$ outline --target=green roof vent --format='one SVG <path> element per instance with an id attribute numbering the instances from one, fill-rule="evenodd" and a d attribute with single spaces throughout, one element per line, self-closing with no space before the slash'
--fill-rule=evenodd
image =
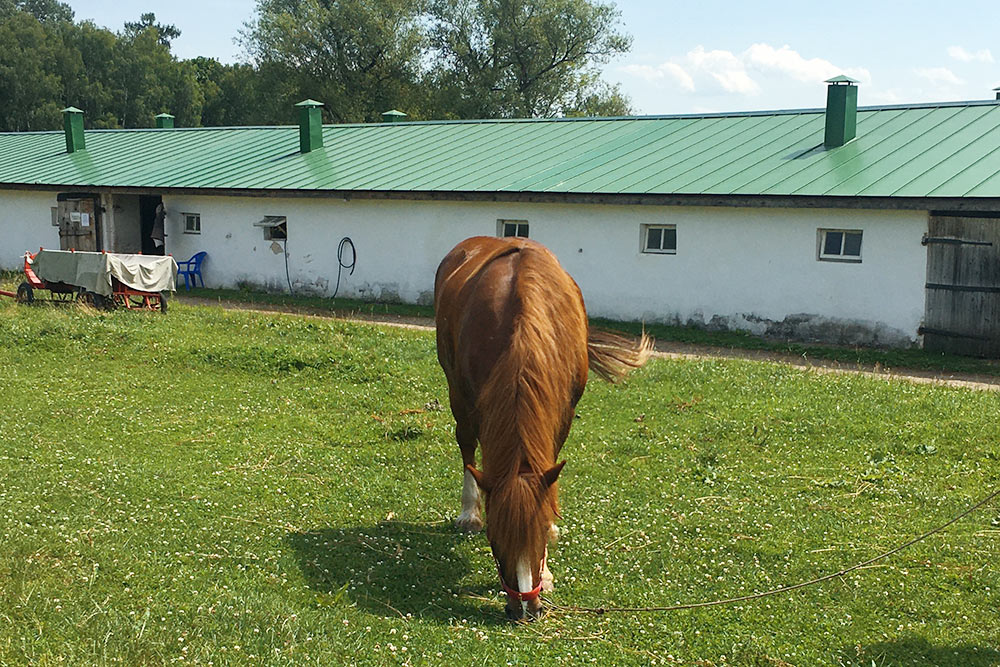
<path id="1" fill-rule="evenodd" d="M 322 120 L 321 108 L 323 103 L 310 99 L 295 104 L 299 109 L 299 126 L 300 152 L 307 153 L 323 147 Z"/>
<path id="2" fill-rule="evenodd" d="M 826 81 L 828 89 L 825 124 L 824 146 L 830 148 L 842 146 L 856 137 L 857 104 L 857 81 L 841 74 Z"/>
<path id="3" fill-rule="evenodd" d="M 174 122 L 175 118 L 173 115 L 166 113 L 162 113 L 155 116 L 156 127 L 160 129 L 171 129 L 175 127 Z"/>
<path id="4" fill-rule="evenodd" d="M 382 113 L 383 122 L 389 123 L 401 121 L 408 116 L 403 112 L 394 109 Z"/>
<path id="5" fill-rule="evenodd" d="M 77 108 L 71 106 L 62 110 L 64 118 L 64 127 L 67 153 L 72 153 L 76 151 L 85 149 L 85 143 L 83 119 L 84 112 Z"/>

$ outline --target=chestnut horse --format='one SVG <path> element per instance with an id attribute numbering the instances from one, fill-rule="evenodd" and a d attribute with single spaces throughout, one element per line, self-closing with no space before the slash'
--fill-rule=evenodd
<path id="1" fill-rule="evenodd" d="M 479 505 L 480 489 L 485 497 L 487 535 L 507 597 L 506 614 L 513 620 L 535 617 L 541 613 L 540 591 L 551 589 L 552 578 L 546 566 L 547 542 L 557 533 L 553 521 L 558 515 L 556 480 L 565 462 L 556 463 L 588 378 L 588 367 L 612 382 L 647 360 L 652 342 L 644 335 L 638 342 L 590 329 L 580 289 L 549 250 L 537 242 L 522 238 L 473 237 L 460 243 L 443 259 L 436 273 L 435 300 L 438 357 L 448 381 L 451 408 L 456 422 L 456 436 L 465 466 L 461 514 L 455 523 L 462 529 L 475 532 L 483 526 Z M 482 471 L 474 467 L 477 441 L 482 449 Z"/>

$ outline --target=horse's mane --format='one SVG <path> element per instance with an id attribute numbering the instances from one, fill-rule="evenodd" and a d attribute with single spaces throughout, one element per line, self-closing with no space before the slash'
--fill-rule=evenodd
<path id="1" fill-rule="evenodd" d="M 579 353 L 560 334 L 569 327 L 581 327 L 580 336 L 585 336 L 587 325 L 578 289 L 547 250 L 523 245 L 519 250 L 512 291 L 514 311 L 510 344 L 497 361 L 477 400 L 477 411 L 480 416 L 479 439 L 482 447 L 484 486 L 490 490 L 487 521 L 492 543 L 513 555 L 529 549 L 536 553 L 543 547 L 547 528 L 557 513 L 557 485 L 545 487 L 540 476 L 555 464 L 557 438 L 571 408 L 574 371 L 581 363 L 572 356 Z"/>

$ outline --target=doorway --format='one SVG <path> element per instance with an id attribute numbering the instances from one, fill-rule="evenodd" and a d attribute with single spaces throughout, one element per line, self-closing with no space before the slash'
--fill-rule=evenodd
<path id="1" fill-rule="evenodd" d="M 163 244 L 157 245 L 152 236 L 156 220 L 157 207 L 162 205 L 162 197 L 158 195 L 144 195 L 139 197 L 140 226 L 141 234 L 141 253 L 149 255 L 166 255 L 165 238 Z"/>
<path id="2" fill-rule="evenodd" d="M 1000 214 L 964 214 L 958 215 L 937 214 L 930 217 L 928 234 L 922 239 L 927 248 L 927 267 L 925 313 L 923 325 L 919 331 L 924 337 L 924 348 L 929 351 L 995 358 L 1000 357 Z"/>
<path id="3" fill-rule="evenodd" d="M 101 209 L 99 196 L 94 194 L 60 193 L 57 197 L 57 219 L 59 226 L 60 250 L 97 251 L 101 250 Z"/>

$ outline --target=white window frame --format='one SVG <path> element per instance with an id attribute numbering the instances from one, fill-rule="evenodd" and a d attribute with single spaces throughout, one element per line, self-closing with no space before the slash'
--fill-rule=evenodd
<path id="1" fill-rule="evenodd" d="M 199 213 L 186 213 L 182 213 L 184 224 L 183 233 L 188 234 L 201 234 L 201 221 Z M 190 224 L 194 221 L 194 225 Z"/>
<path id="2" fill-rule="evenodd" d="M 822 261 L 852 263 L 861 263 L 863 255 L 863 230 L 859 229 L 825 228 L 819 228 L 817 231 L 817 260 Z M 859 246 L 857 255 L 845 255 L 844 250 L 847 240 L 847 234 L 858 234 L 861 238 L 861 243 Z M 827 235 L 830 233 L 841 233 L 840 249 L 838 253 L 826 253 L 826 247 Z"/>
<path id="3" fill-rule="evenodd" d="M 509 236 L 514 237 L 529 238 L 530 229 L 528 220 L 518 219 L 497 219 L 497 236 L 502 237 L 508 236 L 505 233 L 507 225 L 515 225 L 515 234 Z M 521 231 L 523 227 L 524 234 L 516 233 Z"/>
<path id="4" fill-rule="evenodd" d="M 644 224 L 640 226 L 640 252 L 644 254 L 673 255 L 677 254 L 676 229 L 676 225 L 670 224 Z M 649 230 L 661 229 L 661 236 L 660 249 L 648 248 L 648 242 Z M 674 231 L 674 248 L 663 248 L 663 236 L 662 231 Z"/>

